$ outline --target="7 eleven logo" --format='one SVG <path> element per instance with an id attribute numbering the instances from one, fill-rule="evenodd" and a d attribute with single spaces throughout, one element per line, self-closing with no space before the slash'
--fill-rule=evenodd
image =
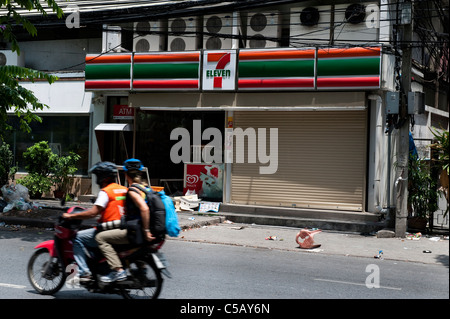
<path id="1" fill-rule="evenodd" d="M 235 86 L 236 51 L 224 51 L 216 52 L 218 51 L 211 52 L 205 51 L 204 55 L 203 80 L 203 90 L 234 90 Z"/>

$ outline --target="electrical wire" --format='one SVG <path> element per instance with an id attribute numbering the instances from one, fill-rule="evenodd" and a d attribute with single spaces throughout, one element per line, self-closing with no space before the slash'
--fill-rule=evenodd
<path id="1" fill-rule="evenodd" d="M 149 7 L 174 7 L 172 11 L 162 13 L 155 10 L 154 16 L 147 11 L 140 13 L 125 13 L 120 17 L 114 17 L 119 22 L 134 19 L 143 20 L 155 17 L 181 16 L 190 14 L 194 16 L 203 15 L 207 12 L 223 13 L 234 8 L 239 11 L 251 10 L 257 5 L 272 5 L 287 3 L 291 3 L 295 1 L 219 1 L 215 0 L 203 1 L 176 1 L 154 0 L 147 1 L 141 0 L 130 1 L 124 0 L 102 0 L 101 5 L 103 10 L 113 7 L 117 10 L 127 6 L 131 8 L 145 4 Z M 414 2 L 422 8 L 418 13 L 415 9 L 413 20 L 416 26 L 415 31 L 420 37 L 407 43 L 397 37 L 398 32 L 393 28 L 393 36 L 394 42 L 388 43 L 394 47 L 393 55 L 400 57 L 402 46 L 408 45 L 414 48 L 425 48 L 434 59 L 441 57 L 443 53 L 448 55 L 448 33 L 437 32 L 431 20 L 437 18 L 444 23 L 446 18 L 441 16 L 446 14 L 448 19 L 448 7 L 444 8 L 439 0 L 428 1 L 422 0 L 417 0 Z M 285 16 L 286 12 L 277 11 L 271 7 L 266 7 L 267 11 L 273 10 L 274 16 L 279 20 L 274 26 L 281 28 L 289 28 L 292 32 L 289 37 L 289 47 L 299 47 L 315 45 L 326 45 L 327 41 L 333 41 L 333 46 L 346 47 L 380 44 L 377 39 L 371 40 L 355 39 L 351 36 L 353 32 L 361 34 L 363 30 L 345 30 L 345 20 L 335 22 L 333 26 L 320 23 L 312 30 L 301 29 L 301 24 L 288 19 L 284 22 L 281 18 Z M 386 4 L 379 4 L 379 17 L 382 13 L 387 17 L 378 21 L 379 23 L 398 24 L 398 17 L 399 5 L 404 1 L 393 1 Z M 61 7 L 66 4 L 77 4 L 81 9 L 96 8 L 100 1 L 82 0 L 69 2 L 63 1 L 58 1 Z M 342 15 L 347 7 L 338 8 L 330 6 L 320 6 L 319 14 L 338 14 Z M 294 3 L 288 15 L 293 16 L 301 13 L 301 8 L 306 7 L 302 1 Z M 220 38 L 232 38 L 244 41 L 252 37 L 241 34 L 235 36 L 217 33 L 213 35 Z M 99 27 L 92 27 L 90 23 L 99 23 L 93 15 L 82 20 L 87 25 L 87 29 L 99 31 Z M 189 30 L 183 35 L 188 37 L 209 36 L 207 32 L 195 30 Z M 148 33 L 159 35 L 170 36 L 177 34 L 169 30 L 161 29 Z M 326 31 L 336 32 L 333 39 L 325 39 L 319 36 Z M 45 27 L 55 25 L 54 21 L 50 23 L 36 23 L 37 27 Z M 137 32 L 145 34 L 145 30 L 137 30 L 124 27 L 124 31 Z M 116 49 L 125 43 L 119 45 L 97 56 L 103 55 Z M 62 69 L 70 69 L 83 65 L 84 62 Z M 112 22 L 113 17 L 107 17 L 100 22 Z M 269 40 L 280 40 L 276 38 L 265 37 Z M 362 4 L 370 4 L 370 2 L 361 1 Z M 100 28 L 101 31 L 107 31 L 107 29 Z M 295 31 L 296 26 L 301 30 Z M 62 24 L 66 21 L 57 21 Z M 212 4 L 220 6 L 215 8 Z M 345 37 L 339 36 L 345 33 Z"/>

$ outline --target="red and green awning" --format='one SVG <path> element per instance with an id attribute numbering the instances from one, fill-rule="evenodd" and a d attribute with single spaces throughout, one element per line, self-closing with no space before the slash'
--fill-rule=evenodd
<path id="1" fill-rule="evenodd" d="M 174 53 L 168 51 L 163 53 L 144 53 L 146 54 L 137 53 L 134 55 L 133 72 L 133 90 L 168 90 L 172 89 L 191 90 L 199 90 L 200 86 L 200 52 Z"/>
<path id="2" fill-rule="evenodd" d="M 99 56 L 97 55 L 86 55 L 85 80 L 85 90 L 131 90 L 131 76 L 132 54 L 128 54 L 107 54 Z"/>
<path id="3" fill-rule="evenodd" d="M 376 89 L 380 87 L 381 81 L 381 47 L 359 47 L 357 48 L 319 48 L 252 50 L 238 50 L 237 69 L 236 75 L 237 91 L 262 90 L 315 90 Z M 201 90 L 201 67 L 202 51 L 187 51 L 186 52 L 122 53 L 95 55 L 87 55 L 86 60 L 86 90 L 160 91 L 175 90 Z"/>
<path id="4" fill-rule="evenodd" d="M 376 88 L 380 87 L 381 47 L 372 47 L 370 48 L 341 48 L 319 49 L 317 61 L 317 89 L 355 89 L 359 88 L 363 89 Z"/>
<path id="5" fill-rule="evenodd" d="M 243 50 L 239 52 L 238 74 L 238 89 L 298 89 L 314 89 L 315 67 L 315 61 L 316 49 L 306 49 L 298 50 L 294 49 L 288 50 L 283 50 L 253 50 L 251 51 Z"/>

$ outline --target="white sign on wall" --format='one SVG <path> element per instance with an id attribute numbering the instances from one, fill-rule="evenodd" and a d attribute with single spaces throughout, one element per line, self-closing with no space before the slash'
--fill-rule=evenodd
<path id="1" fill-rule="evenodd" d="M 231 90 L 235 90 L 236 82 L 236 56 L 237 52 L 234 50 L 221 50 L 219 51 L 204 51 L 203 60 L 203 66 L 202 89 L 205 90 L 216 91 Z"/>

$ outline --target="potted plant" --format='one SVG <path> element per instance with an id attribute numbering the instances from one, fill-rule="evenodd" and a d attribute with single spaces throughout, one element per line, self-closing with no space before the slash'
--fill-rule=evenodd
<path id="1" fill-rule="evenodd" d="M 68 187 L 71 175 L 73 177 L 77 169 L 76 164 L 80 157 L 80 156 L 72 152 L 71 152 L 66 156 L 56 156 L 52 159 L 51 164 L 50 170 L 52 175 L 51 176 L 52 181 L 55 187 L 55 191 L 54 192 L 55 198 L 65 198 L 68 192 Z"/>
<path id="2" fill-rule="evenodd" d="M 409 212 L 408 225 L 410 229 L 425 230 L 430 214 L 438 209 L 438 192 L 436 183 L 432 177 L 431 177 L 429 165 L 425 162 L 414 156 L 410 156 L 408 174 L 408 205 L 410 213 Z"/>
<path id="3" fill-rule="evenodd" d="M 47 141 L 41 141 L 28 148 L 23 154 L 23 157 L 28 175 L 17 181 L 19 183 L 27 187 L 31 198 L 41 198 L 43 193 L 50 191 L 52 184 L 51 178 L 49 177 L 51 164 L 56 154 L 53 153 L 50 148 Z"/>

